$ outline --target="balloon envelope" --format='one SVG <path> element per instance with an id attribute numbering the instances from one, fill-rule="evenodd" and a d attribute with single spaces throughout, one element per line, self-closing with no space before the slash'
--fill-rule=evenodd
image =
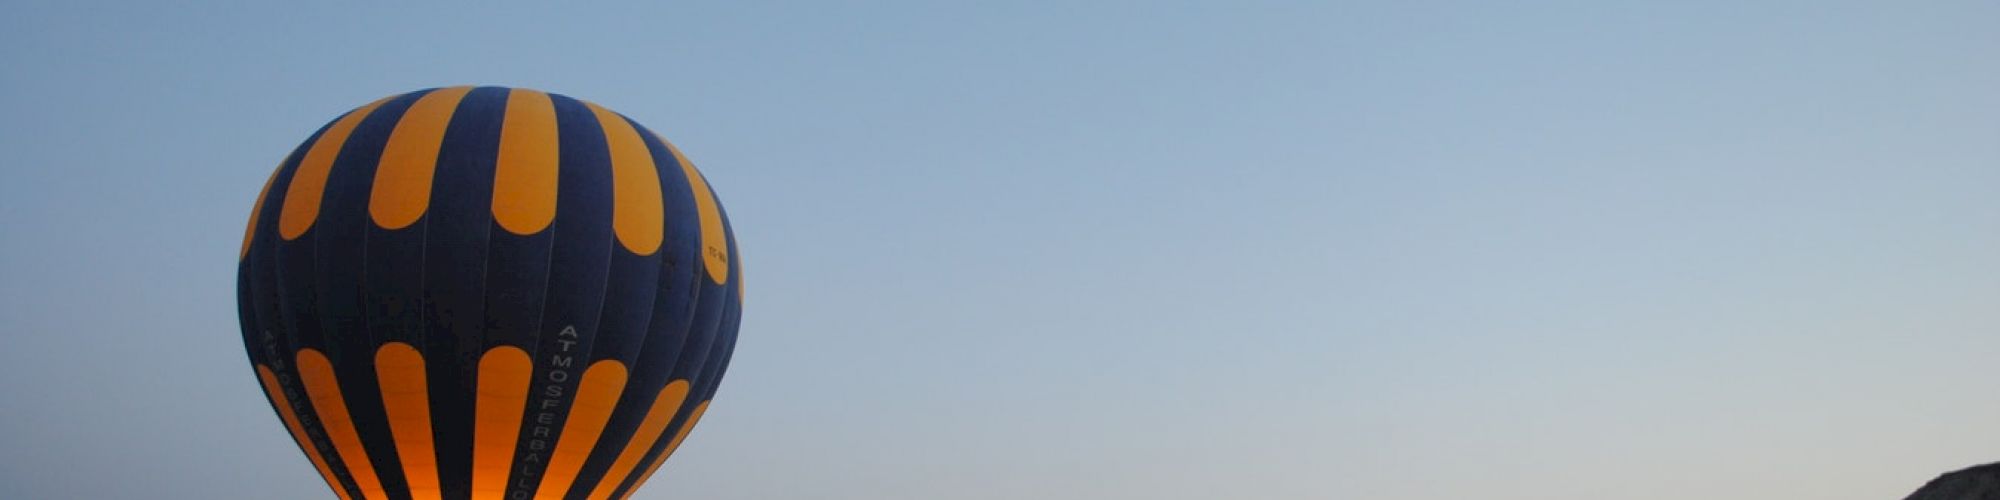
<path id="1" fill-rule="evenodd" d="M 262 387 L 284 426 L 336 494 L 343 499 L 602 499 L 629 497 L 676 448 L 703 414 L 731 357 L 740 316 L 742 273 L 728 219 L 703 178 L 676 148 L 637 123 L 593 103 L 527 89 L 454 87 L 395 95 L 352 110 L 313 133 L 275 170 L 253 208 L 239 257 L 238 296 L 244 345 Z"/>

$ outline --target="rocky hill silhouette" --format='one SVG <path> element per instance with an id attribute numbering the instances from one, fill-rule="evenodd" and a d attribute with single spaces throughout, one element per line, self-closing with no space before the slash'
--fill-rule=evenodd
<path id="1" fill-rule="evenodd" d="M 1944 474 L 1930 481 L 1907 497 L 1904 500 L 2000 500 L 2000 461 Z"/>

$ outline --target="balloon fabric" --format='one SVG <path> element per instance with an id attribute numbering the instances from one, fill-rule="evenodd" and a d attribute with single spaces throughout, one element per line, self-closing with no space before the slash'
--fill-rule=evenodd
<path id="1" fill-rule="evenodd" d="M 310 462 L 340 499 L 610 499 L 630 496 L 676 450 L 707 409 L 733 353 L 742 307 L 742 269 L 726 214 L 703 178 L 677 148 L 632 120 L 592 103 L 533 90 L 496 87 L 451 87 L 391 96 L 348 112 L 312 134 L 277 167 L 252 210 L 239 258 L 238 301 L 244 346 L 265 395 Z"/>

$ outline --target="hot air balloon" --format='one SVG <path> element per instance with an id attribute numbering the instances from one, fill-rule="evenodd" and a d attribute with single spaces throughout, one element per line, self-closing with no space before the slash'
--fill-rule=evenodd
<path id="1" fill-rule="evenodd" d="M 678 149 L 636 122 L 593 103 L 529 89 L 454 86 L 391 96 L 352 110 L 314 132 L 279 165 L 255 202 L 239 256 L 238 296 L 244 346 L 266 398 L 312 465 L 341 499 L 607 499 L 628 497 L 671 455 L 703 415 L 731 358 L 742 309 L 742 271 L 729 221 L 703 177 Z"/>

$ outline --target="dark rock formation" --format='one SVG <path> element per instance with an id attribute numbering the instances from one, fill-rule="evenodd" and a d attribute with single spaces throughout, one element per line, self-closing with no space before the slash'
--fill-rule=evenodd
<path id="1" fill-rule="evenodd" d="M 1992 463 L 1943 474 L 1908 496 L 1905 500 L 2000 500 L 2000 463 Z"/>

